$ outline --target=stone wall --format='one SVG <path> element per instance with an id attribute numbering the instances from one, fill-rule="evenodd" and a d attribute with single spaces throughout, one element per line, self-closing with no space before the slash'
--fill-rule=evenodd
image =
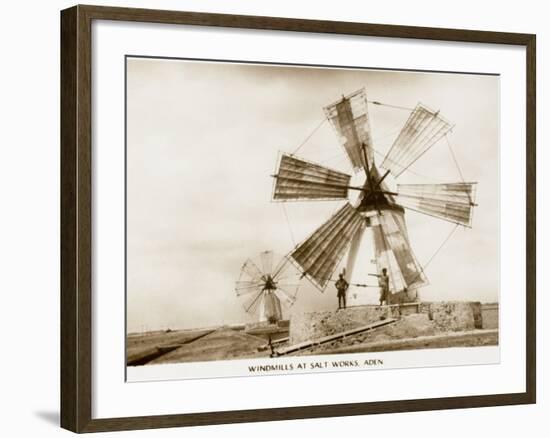
<path id="1" fill-rule="evenodd" d="M 355 328 L 370 324 L 381 319 L 392 316 L 391 312 L 388 307 L 370 306 L 357 306 L 335 311 L 328 311 L 310 312 L 294 315 L 291 318 L 289 334 L 291 345 L 304 341 L 318 338 L 338 333 Z"/>
<path id="2" fill-rule="evenodd" d="M 487 304 L 482 304 L 481 308 L 482 318 L 482 325 L 483 329 L 495 329 L 499 327 L 499 303 L 485 303 Z"/>
<path id="3" fill-rule="evenodd" d="M 291 319 L 289 332 L 290 344 L 294 344 L 305 341 L 327 336 L 363 326 L 390 317 L 399 318 L 418 313 L 426 315 L 436 333 L 442 332 L 467 331 L 484 328 L 493 328 L 483 321 L 483 316 L 495 311 L 491 309 L 483 311 L 480 302 L 420 302 L 415 304 L 406 304 L 380 307 L 374 305 L 356 306 L 336 311 L 330 311 L 310 312 L 293 315 Z M 413 317 L 411 323 L 415 321 Z"/>
<path id="4" fill-rule="evenodd" d="M 482 328 L 482 321 L 481 304 L 478 302 L 434 302 L 428 303 L 424 302 L 420 307 L 420 311 L 429 315 L 430 320 L 433 320 L 437 327 L 442 331 L 459 331 L 479 329 Z"/>

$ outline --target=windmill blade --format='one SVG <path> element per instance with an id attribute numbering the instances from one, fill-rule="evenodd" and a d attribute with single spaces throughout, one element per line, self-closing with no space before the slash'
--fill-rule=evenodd
<path id="1" fill-rule="evenodd" d="M 339 262 L 345 253 L 355 233 L 365 224 L 365 220 L 351 204 L 347 203 L 341 208 L 335 214 L 292 252 L 289 256 L 301 269 L 303 273 L 319 290 L 324 291 L 328 282 Z"/>
<path id="2" fill-rule="evenodd" d="M 256 294 L 253 295 L 246 300 L 243 305 L 244 308 L 247 313 L 252 314 L 256 313 L 264 300 L 263 298 L 264 294 L 264 293 L 263 289 Z"/>
<path id="3" fill-rule="evenodd" d="M 253 281 L 262 281 L 263 274 L 261 270 L 252 259 L 247 259 L 241 268 L 241 272 L 240 276 L 239 281 L 243 280 L 244 281 L 248 280 Z"/>
<path id="4" fill-rule="evenodd" d="M 292 306 L 295 303 L 298 286 L 299 285 L 295 285 L 295 287 L 294 294 L 286 289 L 291 290 L 289 286 L 285 288 L 282 287 L 278 285 L 278 287 L 274 292 L 280 300 L 283 303 L 288 307 Z"/>
<path id="5" fill-rule="evenodd" d="M 288 278 L 294 278 L 298 279 L 300 277 L 301 273 L 286 257 L 282 257 L 276 267 L 273 271 L 273 275 L 272 276 L 274 281 L 278 282 L 282 280 L 286 280 Z"/>
<path id="6" fill-rule="evenodd" d="M 402 206 L 412 210 L 448 221 L 470 227 L 475 204 L 476 188 L 476 183 L 470 183 L 462 182 L 460 183 L 434 184 L 405 184 L 397 186 L 397 192 L 399 196 L 399 202 Z"/>
<path id="7" fill-rule="evenodd" d="M 350 182 L 351 176 L 344 173 L 285 154 L 283 154 L 280 161 L 273 193 L 273 200 L 278 201 L 346 199 L 348 195 L 348 186 Z"/>
<path id="8" fill-rule="evenodd" d="M 260 291 L 263 289 L 265 282 L 251 281 L 240 281 L 242 280 L 236 282 L 235 287 L 236 295 L 241 296 Z"/>
<path id="9" fill-rule="evenodd" d="M 393 176 L 397 177 L 406 169 L 410 166 L 437 142 L 452 129 L 452 125 L 437 112 L 432 110 L 419 102 L 406 122 L 383 161 L 381 166 L 391 171 Z"/>
<path id="10" fill-rule="evenodd" d="M 406 288 L 416 288 L 426 284 L 427 280 L 420 265 L 416 259 L 410 245 L 403 212 L 402 210 L 395 209 L 393 210 L 384 210 L 383 215 L 377 214 L 371 218 L 371 224 L 374 237 L 374 242 L 378 272 L 381 273 L 382 269 L 386 268 L 390 277 L 390 285 L 394 292 L 398 292 Z"/>
<path id="11" fill-rule="evenodd" d="M 361 89 L 324 108 L 326 116 L 331 122 L 338 135 L 350 161 L 352 167 L 355 172 L 365 169 L 365 164 L 363 158 L 362 145 L 365 144 L 367 156 L 369 163 L 374 162 L 374 156 L 367 100 L 365 89 Z"/>
<path id="12" fill-rule="evenodd" d="M 271 251 L 264 251 L 260 253 L 260 258 L 262 273 L 265 275 L 271 275 L 273 267 L 273 252 Z"/>
<path id="13" fill-rule="evenodd" d="M 272 275 L 273 280 L 278 283 L 285 284 L 298 284 L 300 280 L 302 274 L 300 270 L 292 263 L 291 263 L 287 257 L 282 257 L 274 271 Z"/>

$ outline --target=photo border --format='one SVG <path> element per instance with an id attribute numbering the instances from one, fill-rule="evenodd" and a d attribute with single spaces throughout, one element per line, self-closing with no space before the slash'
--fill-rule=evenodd
<path id="1" fill-rule="evenodd" d="M 500 73 L 475 72 L 440 70 L 419 69 L 385 68 L 362 66 L 317 64 L 284 62 L 248 61 L 229 59 L 200 58 L 186 57 L 141 55 L 133 54 L 125 54 L 124 59 L 124 171 L 124 285 L 125 314 L 124 323 L 124 374 L 126 383 L 134 383 L 135 381 L 128 381 L 128 317 L 128 243 L 128 176 L 127 171 L 128 155 L 128 61 L 132 59 L 194 62 L 216 64 L 227 64 L 280 67 L 319 68 L 337 70 L 373 71 L 413 73 L 423 73 L 436 74 L 489 76 L 499 78 Z M 217 378 L 226 376 L 212 376 L 207 378 Z M 496 344 L 500 348 L 500 341 Z M 237 377 L 247 377 L 245 376 L 233 376 Z M 468 364 L 459 364 L 459 366 Z"/>

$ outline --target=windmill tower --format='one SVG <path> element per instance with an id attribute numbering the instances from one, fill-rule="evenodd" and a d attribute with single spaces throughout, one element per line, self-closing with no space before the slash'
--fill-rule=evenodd
<path id="1" fill-rule="evenodd" d="M 281 156 L 275 178 L 273 201 L 347 200 L 351 190 L 360 192 L 355 204 L 347 202 L 313 233 L 290 252 L 288 259 L 321 291 L 325 290 L 343 257 L 348 254 L 345 274 L 348 281 L 352 280 L 358 255 L 366 249 L 362 246 L 367 228 L 373 245 L 377 275 L 386 267 L 390 280 L 390 291 L 394 294 L 401 292 L 411 293 L 427 283 L 427 279 L 411 248 L 405 220 L 405 208 L 466 227 L 471 225 L 476 183 L 459 182 L 439 184 L 397 184 L 397 190 L 391 191 L 385 181 L 390 174 L 396 179 L 451 130 L 452 125 L 437 112 L 419 103 L 413 110 L 381 164 L 385 171 L 382 175 L 376 166 L 368 110 L 368 102 L 365 90 L 361 89 L 324 108 L 326 118 L 330 121 L 340 140 L 354 173 L 364 173 L 364 184 L 357 186 L 350 185 L 351 175 L 287 154 Z"/>
<path id="2" fill-rule="evenodd" d="M 278 263 L 274 263 L 275 256 L 272 251 L 263 251 L 256 260 L 248 259 L 242 266 L 239 278 L 235 285 L 236 296 L 244 297 L 244 308 L 247 313 L 255 316 L 260 323 L 275 323 L 283 319 L 283 309 L 291 307 L 295 302 L 299 284 L 300 274 L 284 257 L 280 257 Z"/>

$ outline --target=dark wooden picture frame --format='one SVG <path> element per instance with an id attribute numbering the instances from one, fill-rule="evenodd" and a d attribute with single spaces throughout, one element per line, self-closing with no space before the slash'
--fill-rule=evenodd
<path id="1" fill-rule="evenodd" d="M 535 73 L 536 37 L 531 34 L 510 33 L 297 19 L 88 6 L 76 6 L 61 12 L 61 426 L 75 432 L 89 432 L 199 425 L 342 416 L 536 403 L 536 131 L 536 77 Z M 92 20 L 107 20 L 304 32 L 499 44 L 524 46 L 526 50 L 526 153 L 527 161 L 526 224 L 526 392 L 518 393 L 313 406 L 120 418 L 92 419 L 92 253 L 92 191 L 91 112 L 92 108 L 91 73 Z"/>

